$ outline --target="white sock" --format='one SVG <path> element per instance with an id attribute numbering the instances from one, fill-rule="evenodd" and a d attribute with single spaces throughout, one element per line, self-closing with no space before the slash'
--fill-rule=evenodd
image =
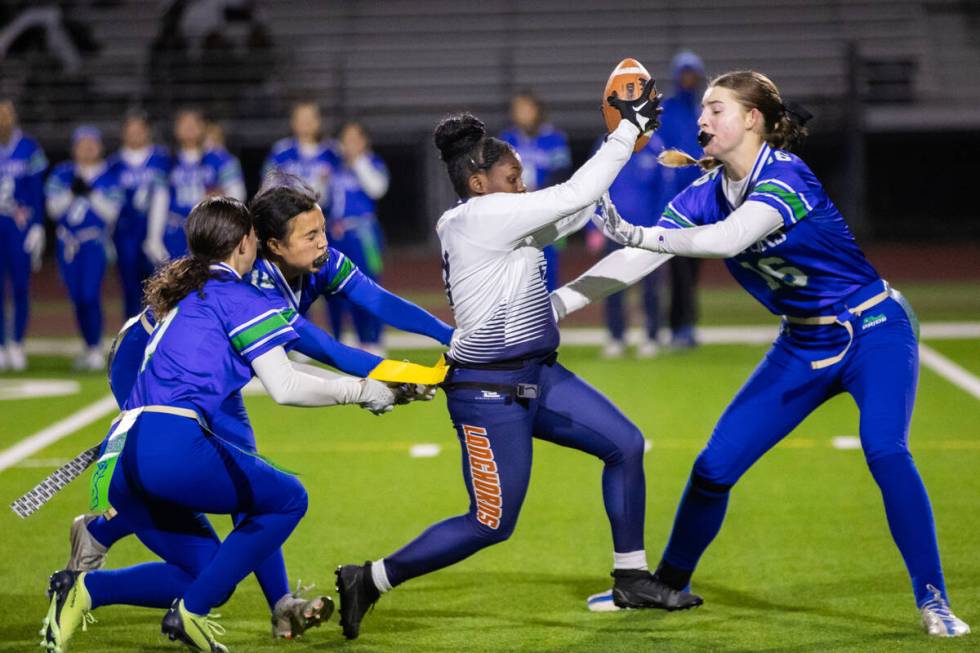
<path id="1" fill-rule="evenodd" d="M 371 569 L 372 579 L 375 586 L 381 593 L 389 592 L 392 588 L 392 587 L 388 579 L 384 563 L 384 559 L 383 558 L 371 563 Z"/>
<path id="2" fill-rule="evenodd" d="M 645 550 L 638 550 L 627 553 L 614 552 L 614 569 L 629 569 L 648 570 L 648 566 L 646 557 Z"/>

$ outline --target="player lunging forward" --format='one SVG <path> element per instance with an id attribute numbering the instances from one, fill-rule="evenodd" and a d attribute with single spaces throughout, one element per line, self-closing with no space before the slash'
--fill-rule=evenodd
<path id="1" fill-rule="evenodd" d="M 932 636 L 955 636 L 968 633 L 970 627 L 950 612 L 930 501 L 908 448 L 909 424 L 914 403 L 918 368 L 917 321 L 907 302 L 878 275 L 854 240 L 844 220 L 806 164 L 787 151 L 803 133 L 808 113 L 785 106 L 773 81 L 755 71 L 740 71 L 720 76 L 712 82 L 704 96 L 699 125 L 709 172 L 671 200 L 657 226 L 643 229 L 617 220 L 614 210 L 605 226 L 610 235 L 621 243 L 656 253 L 625 249 L 604 259 L 579 279 L 555 293 L 558 312 L 576 310 L 595 297 L 635 281 L 673 255 L 725 259 L 727 268 L 741 285 L 774 314 L 784 316 L 783 329 L 770 351 L 725 411 L 703 451 L 699 454 L 679 507 L 672 533 L 655 576 L 669 586 L 685 588 L 700 558 L 721 527 L 731 488 L 748 468 L 826 400 L 844 391 L 852 395 L 860 410 L 860 436 L 868 466 L 881 491 L 891 532 L 905 562 L 925 629 Z"/>

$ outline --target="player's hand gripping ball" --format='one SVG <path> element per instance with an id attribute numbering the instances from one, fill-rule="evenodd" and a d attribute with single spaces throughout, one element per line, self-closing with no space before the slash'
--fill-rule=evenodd
<path id="1" fill-rule="evenodd" d="M 662 111 L 660 104 L 662 96 L 657 94 L 654 81 L 644 66 L 635 59 L 627 58 L 620 62 L 612 72 L 605 86 L 603 95 L 602 111 L 608 132 L 613 132 L 623 119 L 629 120 L 640 128 L 642 135 L 636 142 L 634 151 L 638 152 L 646 145 L 650 138 L 649 133 L 659 127 L 659 115 Z"/>

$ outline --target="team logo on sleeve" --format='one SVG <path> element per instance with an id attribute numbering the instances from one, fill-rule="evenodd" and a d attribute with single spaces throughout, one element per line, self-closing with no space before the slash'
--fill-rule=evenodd
<path id="1" fill-rule="evenodd" d="M 496 530 L 499 526 L 502 513 L 502 495 L 497 467 L 489 440 L 486 436 L 487 432 L 484 428 L 463 424 L 462 428 L 469 462 L 472 484 L 477 505 L 477 520 L 489 528 Z"/>

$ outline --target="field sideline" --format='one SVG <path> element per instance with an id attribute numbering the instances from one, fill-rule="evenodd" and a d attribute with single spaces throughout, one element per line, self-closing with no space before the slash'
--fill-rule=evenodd
<path id="1" fill-rule="evenodd" d="M 559 651 L 710 650 L 932 650 L 937 644 L 921 634 L 901 560 L 889 537 L 879 495 L 858 450 L 834 448 L 834 437 L 856 436 L 857 412 L 850 398 L 837 397 L 812 416 L 747 475 L 733 493 L 727 523 L 696 574 L 694 588 L 705 596 L 706 606 L 692 613 L 636 612 L 592 615 L 585 610 L 584 597 L 608 587 L 612 548 L 599 494 L 600 463 L 584 454 L 538 443 L 531 486 L 515 537 L 452 568 L 409 583 L 383 599 L 366 620 L 360 641 L 344 643 L 335 620 L 297 643 L 271 642 L 266 608 L 254 579 L 247 579 L 221 613 L 228 633 L 222 641 L 237 651 L 306 650 L 417 651 L 495 650 Z M 262 451 L 284 466 L 299 470 L 311 497 L 311 510 L 285 548 L 291 575 L 330 591 L 334 565 L 379 557 L 404 543 L 431 522 L 466 510 L 466 497 L 459 475 L 459 452 L 440 397 L 432 404 L 411 406 L 379 419 L 351 407 L 312 411 L 275 406 L 266 396 L 247 398 Z M 652 444 L 647 460 L 648 501 L 647 548 L 652 563 L 657 559 L 692 462 L 722 410 L 766 348 L 756 344 L 708 344 L 693 352 L 669 353 L 650 361 L 599 361 L 595 347 L 569 346 L 567 336 L 560 359 L 610 396 L 641 427 Z M 954 610 L 969 623 L 980 627 L 980 569 L 976 564 L 980 525 L 976 508 L 980 485 L 980 433 L 975 396 L 923 365 L 911 444 L 932 497 Z M 85 509 L 85 482 L 77 482 L 27 522 L 5 509 L 0 517 L 4 553 L 0 567 L 0 651 L 33 651 L 45 601 L 42 595 L 47 574 L 65 562 L 69 519 Z M 68 375 L 63 357 L 39 357 L 29 377 L 79 382 L 79 393 L 57 398 L 2 401 L 0 451 L 106 395 L 103 377 Z M 161 610 L 114 607 L 97 611 L 98 623 L 76 637 L 72 651 L 176 650 L 157 633 Z M 0 495 L 7 503 L 53 467 L 103 436 L 106 416 L 0 472 Z M 927 346 L 974 377 L 980 374 L 980 337 L 930 340 L 925 329 Z M 109 556 L 111 568 L 149 559 L 137 541 L 121 541 Z M 976 635 L 942 644 L 949 650 L 976 650 Z M 438 445 L 434 457 L 412 458 L 409 451 L 417 444 Z M 429 361 L 432 351 L 397 351 L 396 355 Z M 225 517 L 214 520 L 225 531 Z"/>

